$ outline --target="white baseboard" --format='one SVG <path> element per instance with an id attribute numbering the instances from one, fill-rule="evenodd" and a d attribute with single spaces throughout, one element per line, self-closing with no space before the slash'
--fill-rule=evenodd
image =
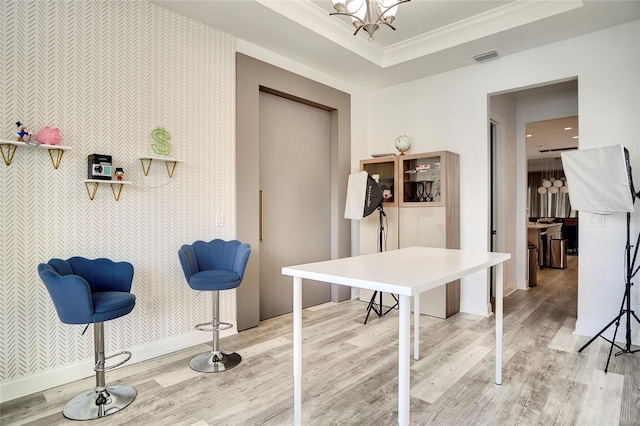
<path id="1" fill-rule="evenodd" d="M 94 359 L 88 359 L 48 371 L 5 381 L 0 384 L 0 402 L 5 402 L 28 395 L 85 378 L 93 376 Z M 188 334 L 174 337 L 131 349 L 123 349 L 132 352 L 131 360 L 125 365 L 131 365 L 197 345 L 211 342 L 212 338 L 211 333 L 195 331 Z M 220 338 L 232 335 L 237 333 L 236 328 L 220 331 Z"/>
<path id="2" fill-rule="evenodd" d="M 597 335 L 602 329 L 604 325 L 586 322 L 578 320 L 576 323 L 574 333 L 583 336 L 592 337 Z M 616 336 L 616 343 L 626 343 L 626 326 L 623 319 L 620 327 Z M 632 321 L 631 340 L 634 345 L 640 345 L 640 330 L 634 330 Z M 610 340 L 613 338 L 613 333 L 615 329 L 615 324 L 613 324 L 603 333 L 604 337 Z"/>

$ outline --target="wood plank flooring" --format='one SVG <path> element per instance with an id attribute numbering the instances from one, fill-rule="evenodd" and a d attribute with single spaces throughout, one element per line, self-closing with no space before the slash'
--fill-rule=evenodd
<path id="1" fill-rule="evenodd" d="M 599 338 L 580 354 L 576 352 L 589 338 L 573 335 L 577 303 L 577 256 L 569 256 L 566 270 L 545 269 L 539 272 L 538 286 L 527 291 L 518 291 L 505 299 L 503 386 L 494 385 L 494 319 L 462 314 L 443 320 L 425 316 L 421 318 L 421 360 L 411 362 L 411 425 L 640 425 L 640 354 L 613 357 L 608 374 L 603 372 L 609 348 L 607 341 Z M 293 424 L 292 355 L 292 317 L 287 315 L 262 322 L 259 327 L 220 340 L 222 348 L 237 350 L 244 359 L 235 369 L 219 374 L 194 373 L 187 365 L 191 357 L 210 348 L 204 345 L 115 370 L 107 375 L 107 384 L 124 383 L 137 387 L 138 396 L 131 406 L 111 416 L 91 422 L 92 425 L 289 425 Z M 397 423 L 397 309 L 383 318 L 373 318 L 363 326 L 366 304 L 354 300 L 338 304 L 327 304 L 303 310 L 303 425 L 392 425 Z M 73 423 L 62 416 L 61 411 L 66 402 L 80 392 L 93 386 L 94 378 L 90 378 L 0 404 L 0 425 L 64 425 Z"/>

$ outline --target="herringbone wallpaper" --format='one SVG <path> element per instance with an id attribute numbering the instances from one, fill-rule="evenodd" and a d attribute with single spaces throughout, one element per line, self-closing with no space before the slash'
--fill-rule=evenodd
<path id="1" fill-rule="evenodd" d="M 194 324 L 210 319 L 210 296 L 188 289 L 176 254 L 180 245 L 200 239 L 235 238 L 235 38 L 142 1 L 0 1 L 0 139 L 13 139 L 18 119 L 35 133 L 47 125 L 61 129 L 62 144 L 73 149 L 65 152 L 58 170 L 53 169 L 47 150 L 19 147 L 11 165 L 0 164 L 0 381 L 14 379 L 93 358 L 92 326 L 83 337 L 82 327 L 61 324 L 36 270 L 38 263 L 77 255 L 91 258 L 104 257 L 131 262 L 135 268 L 133 290 L 138 302 L 132 314 L 110 322 L 105 326 L 107 352 L 133 348 L 192 332 Z M 114 166 L 124 167 L 126 180 L 132 183 L 124 187 L 117 203 L 108 184 L 99 185 L 94 201 L 90 201 L 82 181 L 87 177 L 87 156 L 94 153 L 112 155 Z M 162 126 L 172 135 L 173 157 L 180 159 L 173 178 L 168 177 L 163 163 L 153 162 L 148 176 L 143 175 L 138 156 L 151 155 L 151 130 Z M 226 291 L 221 297 L 223 319 L 235 319 L 235 293 Z M 215 227 L 215 215 L 224 215 L 224 227 Z"/>

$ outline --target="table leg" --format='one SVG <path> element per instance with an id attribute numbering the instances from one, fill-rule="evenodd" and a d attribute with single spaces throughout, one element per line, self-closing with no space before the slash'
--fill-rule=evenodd
<path id="1" fill-rule="evenodd" d="M 502 385 L 502 352 L 503 318 L 503 308 L 504 286 L 503 263 L 500 263 L 495 266 L 496 278 L 496 288 L 495 303 L 496 307 L 495 311 L 496 337 L 496 354 L 495 377 L 495 384 Z"/>
<path id="2" fill-rule="evenodd" d="M 409 370 L 410 356 L 410 308 L 411 296 L 400 295 L 399 306 L 399 359 L 398 366 L 399 370 L 398 375 L 398 425 L 405 426 L 409 424 L 410 392 L 410 374 Z"/>
<path id="3" fill-rule="evenodd" d="M 419 334 L 420 334 L 419 330 L 420 316 L 420 295 L 419 293 L 414 296 L 414 360 L 418 361 L 420 356 L 419 353 L 419 347 L 420 339 Z"/>
<path id="4" fill-rule="evenodd" d="M 301 401 L 302 371 L 302 277 L 293 277 L 293 366 L 294 388 L 294 425 L 298 426 L 301 425 Z"/>

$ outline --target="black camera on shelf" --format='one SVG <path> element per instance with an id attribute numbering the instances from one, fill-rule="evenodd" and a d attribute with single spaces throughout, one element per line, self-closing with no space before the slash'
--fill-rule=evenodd
<path id="1" fill-rule="evenodd" d="M 88 179 L 103 180 L 112 180 L 112 156 L 108 155 L 94 154 L 88 155 Z"/>

